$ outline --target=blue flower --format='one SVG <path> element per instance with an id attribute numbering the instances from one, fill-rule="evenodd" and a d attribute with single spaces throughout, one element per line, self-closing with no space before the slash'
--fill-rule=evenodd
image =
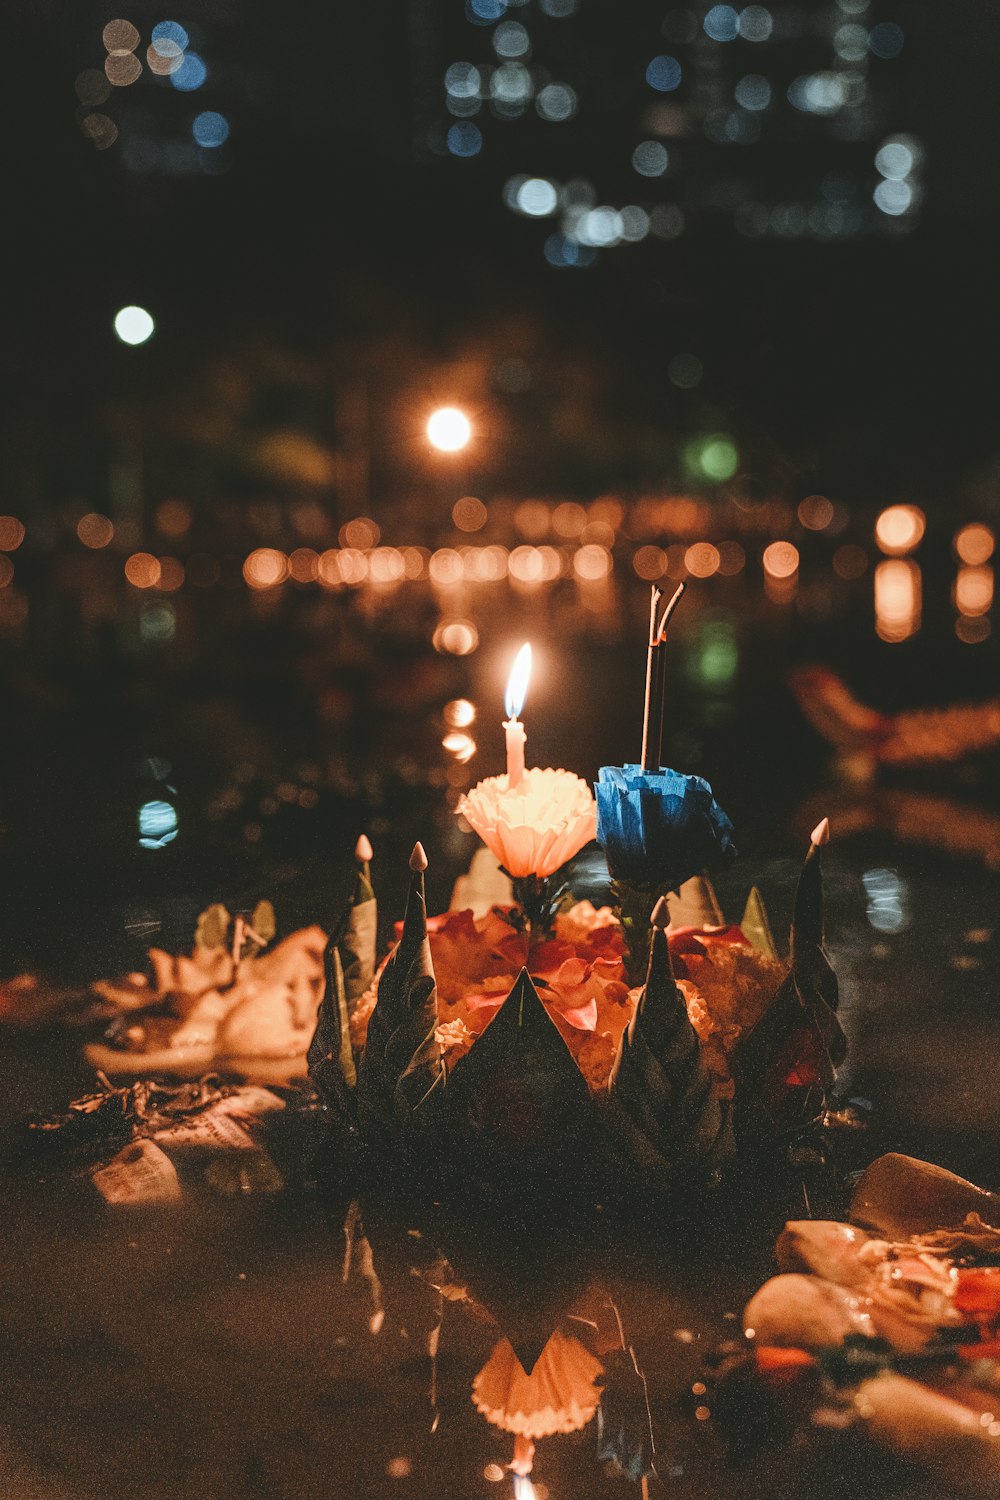
<path id="1" fill-rule="evenodd" d="M 613 878 L 640 888 L 662 891 L 676 888 L 694 874 L 728 864 L 735 856 L 730 820 L 714 799 L 711 787 L 702 777 L 684 775 L 666 768 L 648 772 L 636 765 L 601 768 L 595 789 L 597 802 L 597 838 L 605 852 Z"/>

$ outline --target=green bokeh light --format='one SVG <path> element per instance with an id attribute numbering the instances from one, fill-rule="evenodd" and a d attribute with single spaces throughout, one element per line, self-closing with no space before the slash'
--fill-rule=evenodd
<path id="1" fill-rule="evenodd" d="M 699 436 L 686 445 L 684 453 L 686 467 L 693 476 L 705 478 L 717 482 L 729 479 L 737 472 L 739 465 L 739 452 L 735 441 L 725 432 Z"/>

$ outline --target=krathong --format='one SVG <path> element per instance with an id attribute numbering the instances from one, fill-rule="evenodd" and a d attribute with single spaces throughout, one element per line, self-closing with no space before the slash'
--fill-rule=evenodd
<path id="1" fill-rule="evenodd" d="M 342 984 L 330 985 L 319 1014 L 326 1068 L 313 1068 L 314 1082 L 342 1125 L 379 1154 L 431 1174 L 450 1189 L 516 1194 L 519 1200 L 580 1184 L 599 1194 L 663 1193 L 714 1179 L 734 1156 L 793 1136 L 821 1120 L 845 1043 L 836 1016 L 836 981 L 824 950 L 820 854 L 829 830 L 824 822 L 813 834 L 796 897 L 789 962 L 778 959 L 760 895 L 752 891 L 745 915 L 749 934 L 736 925 L 668 930 L 669 909 L 662 899 L 655 908 L 645 983 L 630 987 L 624 968 L 623 928 L 611 910 L 576 901 L 557 911 L 550 934 L 524 928 L 514 908 L 493 906 L 476 918 L 470 909 L 427 919 L 422 849 L 414 850 L 410 893 L 398 945 L 367 992 L 346 1008 Z M 331 1066 L 344 1047 L 344 1009 L 358 1085 Z M 704 905 L 707 882 L 697 876 L 693 905 Z"/>

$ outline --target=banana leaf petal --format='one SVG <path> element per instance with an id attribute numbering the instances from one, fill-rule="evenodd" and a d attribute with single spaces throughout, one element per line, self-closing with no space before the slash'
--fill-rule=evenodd
<path id="1" fill-rule="evenodd" d="M 345 922 L 335 938 L 343 970 L 348 1010 L 352 1013 L 358 1002 L 369 988 L 374 977 L 377 953 L 377 921 L 378 909 L 373 888 L 367 874 L 363 870 L 358 872 L 354 893 Z"/>
<path id="2" fill-rule="evenodd" d="M 623 1034 L 610 1080 L 611 1125 L 636 1154 L 636 1135 L 645 1145 L 640 1158 L 653 1166 L 662 1161 L 661 1178 L 674 1177 L 699 1165 L 712 1168 L 731 1155 L 733 1146 L 728 1108 L 717 1098 L 683 999 L 674 983 L 665 929 L 656 926 L 653 930 L 646 984 L 628 1028 Z"/>
<path id="3" fill-rule="evenodd" d="M 316 1030 L 307 1053 L 309 1072 L 318 1093 L 347 1119 L 352 1119 L 355 1112 L 354 1091 L 357 1079 L 350 1039 L 349 1016 L 341 961 L 336 945 L 331 941 L 327 946 L 324 957 L 326 985 L 318 1010 Z"/>

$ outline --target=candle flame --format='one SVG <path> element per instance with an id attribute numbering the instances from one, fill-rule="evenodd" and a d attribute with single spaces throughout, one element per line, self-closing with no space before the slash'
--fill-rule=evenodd
<path id="1" fill-rule="evenodd" d="M 531 674 L 532 662 L 532 649 L 530 643 L 525 643 L 517 654 L 507 683 L 505 695 L 505 707 L 508 720 L 517 720 L 524 705 Z"/>

